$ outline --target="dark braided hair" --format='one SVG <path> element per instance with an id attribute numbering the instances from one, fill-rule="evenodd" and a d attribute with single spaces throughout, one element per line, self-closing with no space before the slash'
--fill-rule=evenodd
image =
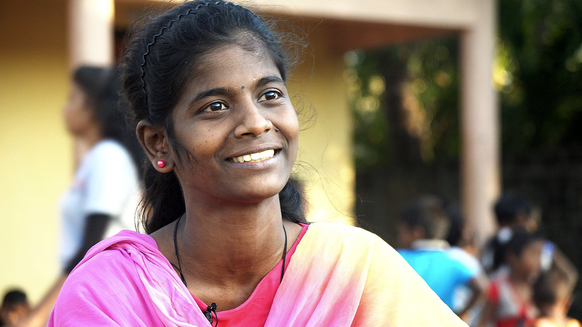
<path id="1" fill-rule="evenodd" d="M 136 121 L 145 120 L 155 126 L 165 127 L 171 145 L 179 155 L 185 150 L 175 141 L 171 116 L 172 111 L 183 92 L 193 66 L 201 56 L 223 45 L 236 44 L 248 50 L 260 50 L 266 52 L 274 62 L 284 81 L 287 77 L 286 70 L 288 56 L 283 52 L 277 38 L 266 24 L 250 10 L 226 1 L 217 1 L 197 0 L 182 4 L 155 18 L 134 35 L 128 47 L 124 65 L 124 88 L 125 94 Z M 145 192 L 141 206 L 141 216 L 146 233 L 151 233 L 179 218 L 185 211 L 184 199 L 179 181 L 174 173 L 161 174 L 149 164 L 144 175 Z M 302 207 L 302 196 L 292 182 L 288 182 L 279 194 L 283 218 L 295 222 L 306 222 Z"/>

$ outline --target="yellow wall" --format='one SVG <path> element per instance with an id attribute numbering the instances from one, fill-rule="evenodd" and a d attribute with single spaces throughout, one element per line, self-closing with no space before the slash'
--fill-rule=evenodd
<path id="1" fill-rule="evenodd" d="M 2 34 L 0 44 L 0 148 L 2 166 L 0 173 L 0 295 L 10 286 L 19 286 L 25 289 L 33 301 L 38 300 L 59 272 L 56 258 L 58 203 L 60 194 L 66 187 L 71 175 L 72 163 L 69 138 L 66 134 L 62 120 L 61 108 L 67 97 L 68 87 L 68 68 L 66 48 L 66 17 L 64 1 L 43 1 L 1 0 L 0 5 L 0 30 Z"/>
<path id="2" fill-rule="evenodd" d="M 72 160 L 71 141 L 66 133 L 62 118 L 61 109 L 67 98 L 68 86 L 68 68 L 66 6 L 65 1 L 26 0 L 0 0 L 0 29 L 3 33 L 0 43 L 0 150 L 3 166 L 0 172 L 0 295 L 10 286 L 19 286 L 25 289 L 33 302 L 37 302 L 58 275 L 57 251 L 58 241 L 58 206 L 60 196 L 67 186 L 72 174 Z M 307 56 L 303 64 L 293 70 L 290 82 L 291 92 L 296 94 L 295 105 L 303 113 L 302 120 L 309 119 L 313 107 L 316 117 L 303 124 L 305 130 L 301 132 L 297 172 L 304 183 L 310 205 L 310 220 L 330 220 L 351 222 L 353 206 L 354 173 L 350 150 L 351 138 L 350 116 L 345 98 L 345 88 L 342 76 L 344 64 L 341 53 L 329 53 L 327 45 L 329 31 L 321 28 L 308 33 L 313 46 L 305 52 Z"/>
<path id="3" fill-rule="evenodd" d="M 304 183 L 309 203 L 308 220 L 313 221 L 321 220 L 353 223 L 355 180 L 355 170 L 351 153 L 352 132 L 350 111 L 348 107 L 346 86 L 343 77 L 344 68 L 343 53 L 331 52 L 332 28 L 323 26 L 314 26 L 298 23 L 297 25 L 308 33 L 310 45 L 305 51 L 303 63 L 291 71 L 290 86 L 290 93 L 295 95 L 295 105 L 300 114 L 303 130 L 300 135 L 299 152 L 295 171 Z"/>

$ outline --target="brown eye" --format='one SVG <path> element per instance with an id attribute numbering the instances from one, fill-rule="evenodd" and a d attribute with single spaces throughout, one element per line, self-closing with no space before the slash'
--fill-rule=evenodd
<path id="1" fill-rule="evenodd" d="M 272 90 L 265 93 L 260 97 L 259 101 L 269 101 L 276 100 L 282 96 L 280 92 Z"/>
<path id="2" fill-rule="evenodd" d="M 206 106 L 203 111 L 209 111 L 214 112 L 224 110 L 228 108 L 224 103 L 220 102 L 213 102 Z"/>

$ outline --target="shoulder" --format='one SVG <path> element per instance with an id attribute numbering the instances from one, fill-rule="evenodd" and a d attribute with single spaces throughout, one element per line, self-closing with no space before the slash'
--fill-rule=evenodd
<path id="1" fill-rule="evenodd" d="M 116 151 L 125 151 L 125 149 L 119 142 L 109 139 L 104 139 L 99 142 L 94 146 L 94 150 L 95 152 Z"/>
<path id="2" fill-rule="evenodd" d="M 77 267 L 68 277 L 60 292 L 53 311 L 54 318 L 62 325 L 66 321 L 84 324 L 97 324 L 91 319 L 96 319 L 101 322 L 102 315 L 111 316 L 113 310 L 118 316 L 129 315 L 140 308 L 133 308 L 132 303 L 140 303 L 142 297 L 139 290 L 136 286 L 138 282 L 134 265 L 118 251 L 108 250 L 96 255 L 82 265 Z"/>
<path id="3" fill-rule="evenodd" d="M 443 255 L 442 261 L 447 261 L 452 268 L 453 269 L 466 278 L 470 278 L 475 276 L 479 273 L 478 269 L 472 269 L 473 267 L 469 261 L 471 259 L 466 257 L 457 255 L 453 253 L 449 250 L 450 251 L 442 251 L 442 257 Z"/>
<path id="4" fill-rule="evenodd" d="M 308 233 L 315 234 L 314 236 L 321 239 L 338 241 L 344 243 L 362 242 L 369 243 L 385 243 L 381 238 L 374 234 L 361 228 L 343 224 L 324 222 L 316 222 L 309 225 Z"/>
<path id="5" fill-rule="evenodd" d="M 116 141 L 110 140 L 104 140 L 96 144 L 86 158 L 87 169 L 93 173 L 96 178 L 103 178 L 107 177 L 108 180 L 125 181 L 131 180 L 134 181 L 131 185 L 137 183 L 137 169 L 131 156 L 127 150 L 122 145 Z"/>
<path id="6" fill-rule="evenodd" d="M 88 250 L 84 258 L 68 277 L 67 281 L 82 283 L 88 279 L 94 278 L 101 281 L 105 275 L 107 283 L 110 277 L 121 278 L 126 278 L 134 271 L 136 256 L 140 254 L 151 253 L 159 253 L 156 243 L 150 236 L 133 231 L 127 230 L 123 230 L 117 234 L 101 241 Z M 108 276 L 109 273 L 113 274 Z"/>
<path id="7" fill-rule="evenodd" d="M 81 291 L 102 291 L 106 289 L 116 289 L 120 284 L 125 285 L 128 280 L 132 277 L 135 271 L 135 267 L 132 263 L 131 259 L 125 256 L 123 252 L 116 249 L 107 249 L 83 260 L 84 262 L 73 270 L 69 276 L 63 289 L 65 292 L 70 289 L 74 293 Z"/>
<path id="8" fill-rule="evenodd" d="M 381 238 L 375 234 L 358 227 L 342 224 L 323 222 L 315 222 L 310 225 L 301 242 L 298 247 L 298 251 L 309 260 L 328 260 L 328 258 L 337 258 L 336 264 L 340 265 L 343 264 L 350 265 L 356 262 L 372 262 L 375 267 L 377 262 L 382 262 L 388 264 L 394 268 L 404 265 L 409 266 L 402 257 L 389 245 Z"/>
<path id="9" fill-rule="evenodd" d="M 153 250 L 151 241 L 147 239 L 147 235 L 141 235 L 135 232 L 125 231 L 100 242 L 88 251 L 87 255 L 68 277 L 59 294 L 58 299 L 53 311 L 52 319 L 62 325 L 66 322 L 73 322 L 78 325 L 88 324 L 98 325 L 103 324 L 108 325 L 114 322 L 131 325 L 137 321 L 146 321 L 152 317 L 151 313 L 153 309 L 143 289 L 140 274 L 139 267 L 136 263 L 136 253 L 126 249 L 133 248 L 146 252 Z"/>
<path id="10" fill-rule="evenodd" d="M 543 317 L 535 320 L 534 325 L 534 327 L 555 327 L 556 325 L 550 320 L 544 317 Z"/>
<path id="11" fill-rule="evenodd" d="M 298 294 L 295 290 L 286 293 L 287 288 L 295 288 L 300 285 L 309 292 L 309 297 L 329 300 L 336 306 L 344 305 L 346 312 L 355 308 L 355 315 L 352 326 L 427 326 L 434 322 L 438 325 L 449 326 L 460 326 L 458 319 L 394 249 L 375 234 L 357 227 L 331 223 L 317 222 L 310 225 L 291 261 L 280 292 L 285 295 L 287 301 L 295 301 L 287 297 Z M 427 313 L 420 316 L 417 312 L 419 307 L 427 308 Z"/>
<path id="12" fill-rule="evenodd" d="M 388 244 L 381 238 L 375 234 L 361 228 L 343 224 L 323 222 L 317 222 L 310 225 L 300 244 L 304 247 L 308 247 L 313 251 L 321 251 L 352 256 L 370 256 L 374 258 L 395 258 L 398 260 L 403 260 L 401 256 Z"/>
<path id="13" fill-rule="evenodd" d="M 128 152 L 121 144 L 113 140 L 107 139 L 101 141 L 94 146 L 90 153 L 90 158 L 96 159 L 97 158 L 109 157 L 124 158 L 131 160 L 130 156 Z"/>
<path id="14" fill-rule="evenodd" d="M 462 264 L 468 268 L 472 273 L 477 274 L 481 273 L 482 269 L 478 259 L 462 249 L 454 247 L 449 250 L 449 255 L 455 259 L 459 260 Z"/>

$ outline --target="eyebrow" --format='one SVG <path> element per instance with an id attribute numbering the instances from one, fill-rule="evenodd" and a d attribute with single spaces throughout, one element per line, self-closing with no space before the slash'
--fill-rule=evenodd
<path id="1" fill-rule="evenodd" d="M 224 95 L 229 93 L 229 88 L 220 87 L 219 88 L 215 88 L 208 90 L 203 91 L 197 94 L 195 98 L 191 102 L 190 100 L 190 105 L 192 105 L 203 98 L 220 95 Z M 267 76 L 262 78 L 255 82 L 254 89 L 259 88 L 264 86 L 270 83 L 280 83 L 285 84 L 284 80 L 280 77 L 276 76 Z"/>
<path id="2" fill-rule="evenodd" d="M 258 88 L 270 83 L 280 83 L 285 84 L 284 80 L 280 77 L 276 76 L 267 76 L 258 80 L 255 84 L 255 88 Z"/>
<path id="3" fill-rule="evenodd" d="M 225 88 L 215 88 L 209 90 L 203 91 L 197 94 L 195 98 L 191 101 L 190 100 L 190 105 L 191 105 L 204 98 L 207 97 L 219 95 L 224 95 L 228 93 L 228 90 Z"/>

